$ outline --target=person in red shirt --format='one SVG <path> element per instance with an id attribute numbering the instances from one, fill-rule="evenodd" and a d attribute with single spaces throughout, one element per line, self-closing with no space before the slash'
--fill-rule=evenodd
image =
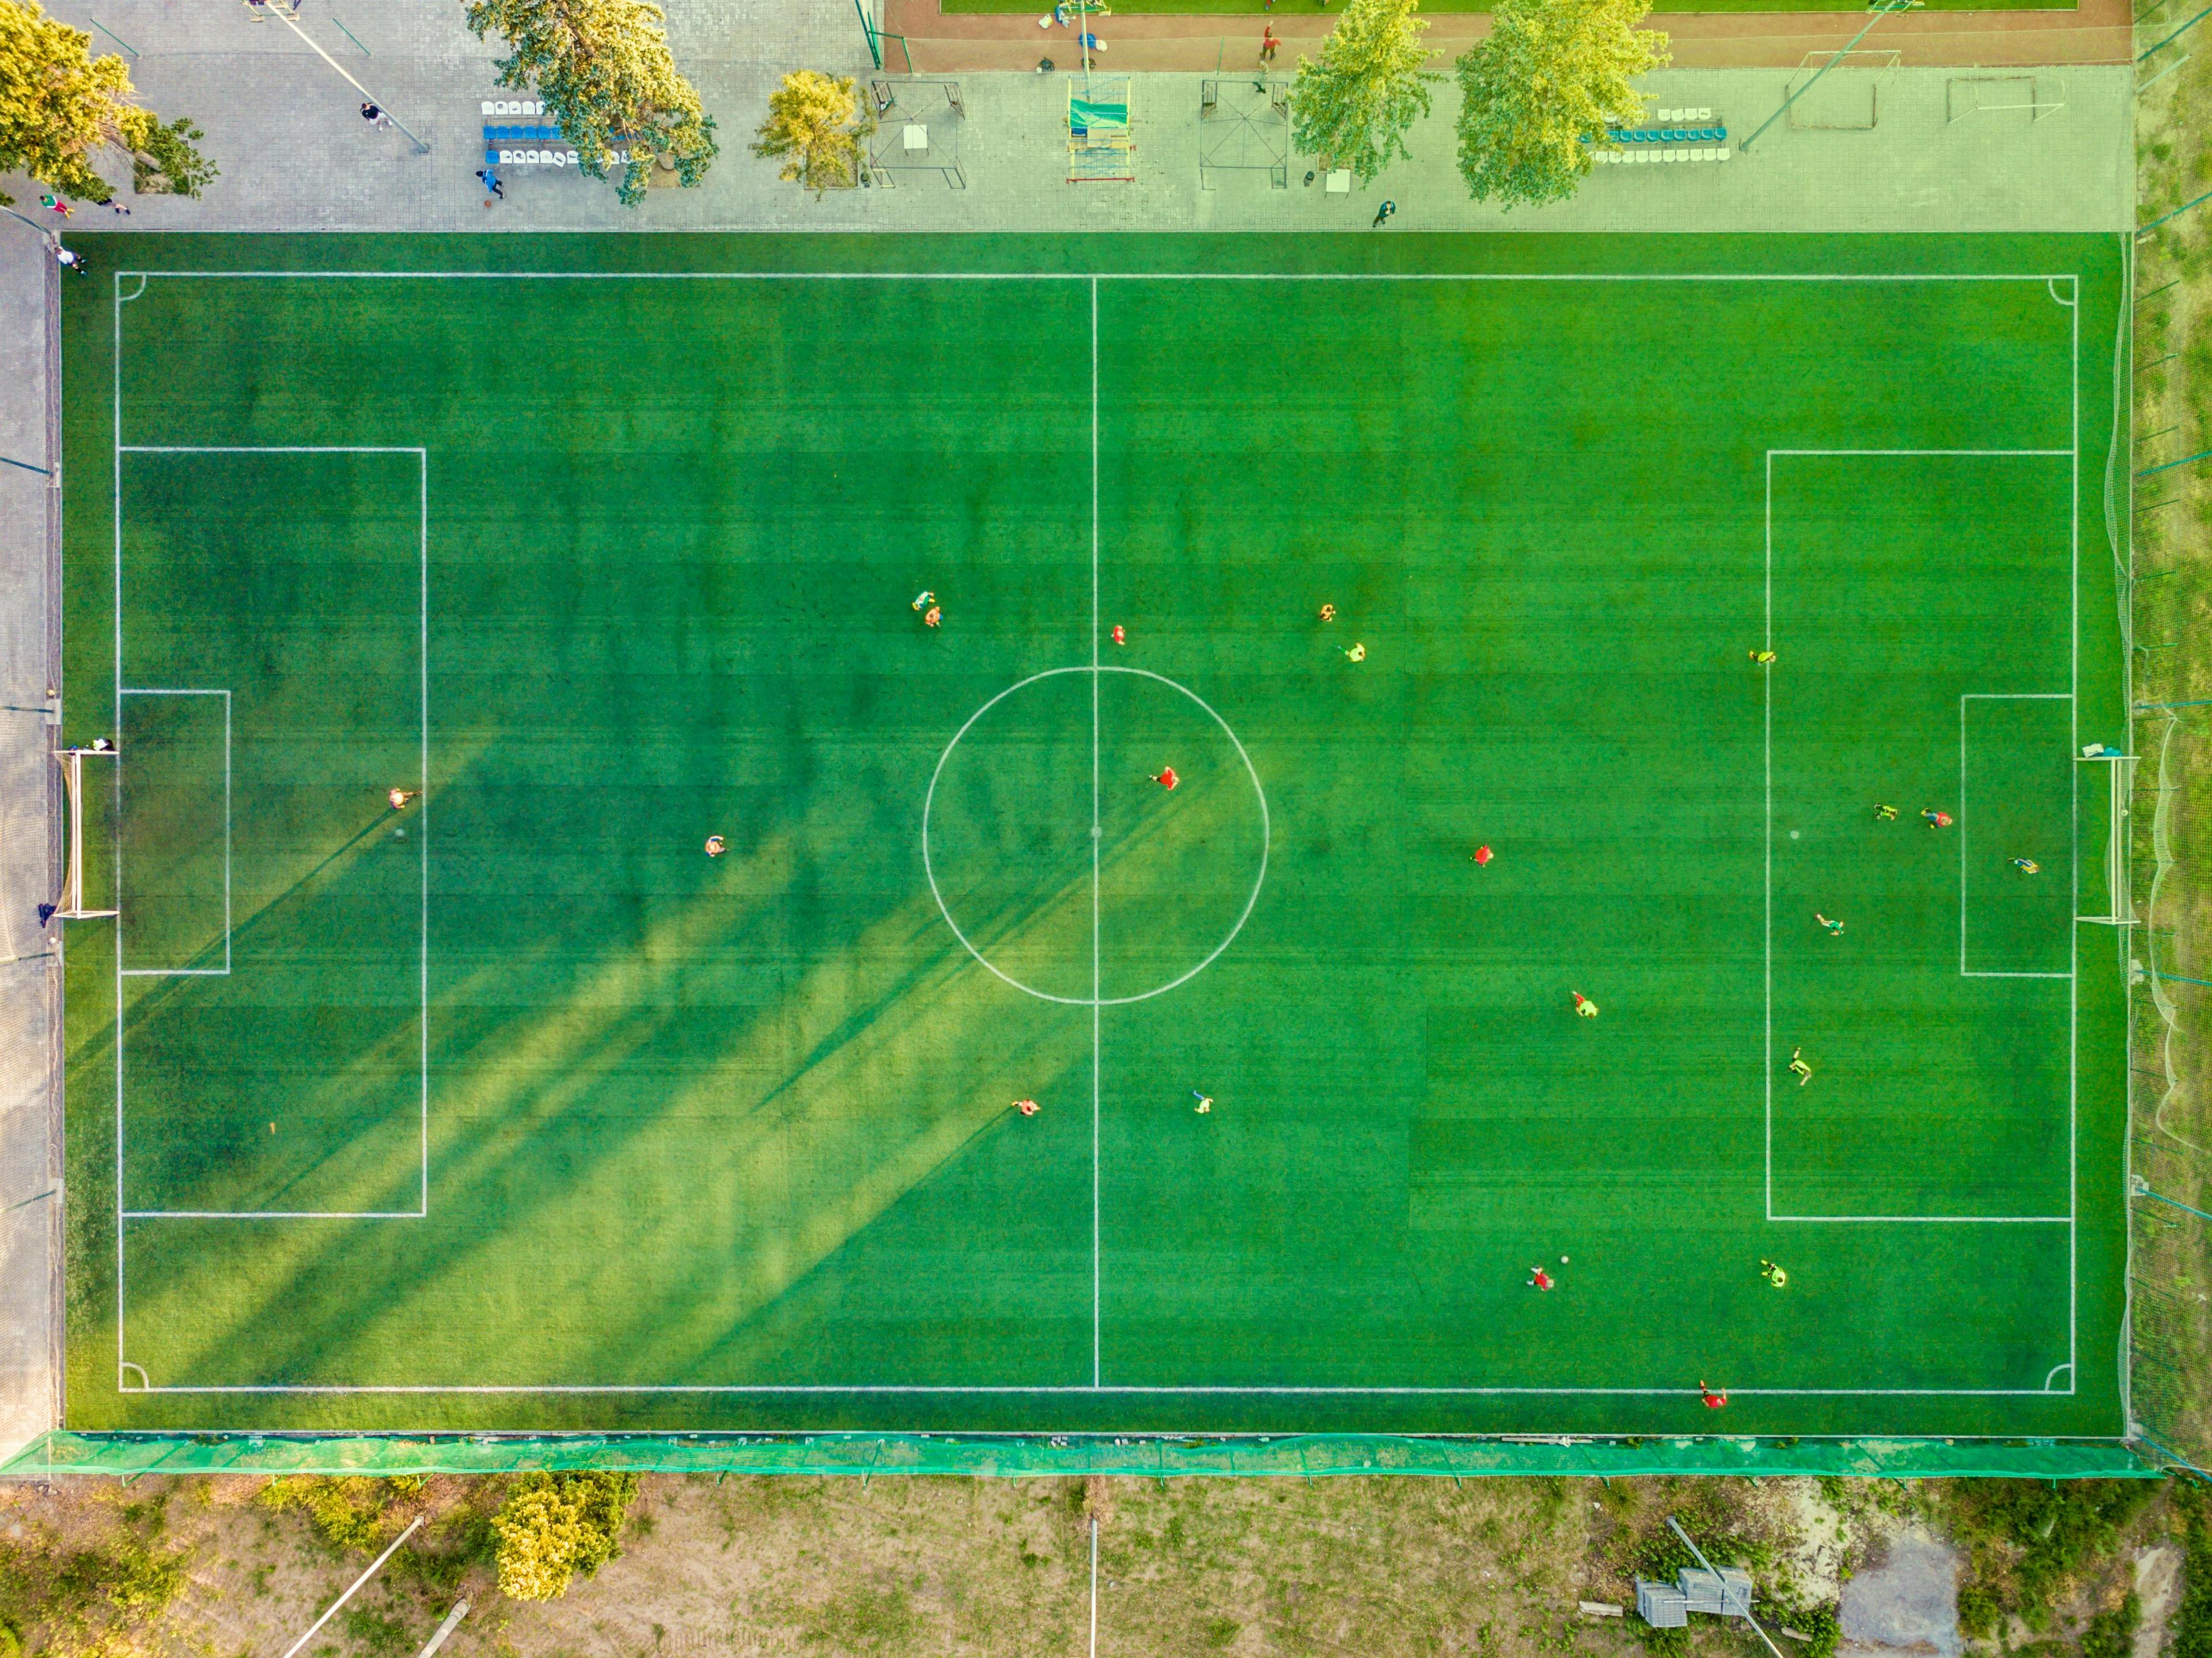
<path id="1" fill-rule="evenodd" d="M 1717 1393 L 1711 1389 L 1702 1379 L 1698 1385 L 1702 1403 L 1709 1409 L 1717 1409 L 1724 1407 L 1728 1402 L 1728 1396 L 1725 1388 Z"/>
<path id="2" fill-rule="evenodd" d="M 1034 1099 L 1024 1099 L 1013 1102 L 1014 1108 L 1026 1118 L 1036 1115 L 1041 1108 Z"/>
<path id="3" fill-rule="evenodd" d="M 1938 809 L 1924 807 L 1920 814 L 1930 828 L 1939 829 L 1951 826 L 1953 823 L 1952 816 Z"/>
<path id="4" fill-rule="evenodd" d="M 1495 857 L 1492 850 L 1486 843 L 1477 848 L 1472 858 L 1479 865 L 1486 865 Z"/>
<path id="5" fill-rule="evenodd" d="M 1180 780 L 1178 775 L 1171 766 L 1165 766 L 1160 774 L 1154 776 L 1150 780 L 1171 791 L 1178 786 Z"/>
<path id="6" fill-rule="evenodd" d="M 1540 1266 L 1534 1266 L 1530 1269 L 1532 1275 L 1528 1284 L 1542 1291 L 1548 1291 L 1555 1287 L 1554 1281 Z"/>
<path id="7" fill-rule="evenodd" d="M 1118 646 L 1126 644 L 1126 635 L 1124 627 L 1117 623 L 1111 630 L 1111 638 L 1113 642 Z"/>

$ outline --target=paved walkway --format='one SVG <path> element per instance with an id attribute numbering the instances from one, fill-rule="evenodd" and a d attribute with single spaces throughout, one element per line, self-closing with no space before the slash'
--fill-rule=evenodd
<path id="1" fill-rule="evenodd" d="M 46 690 L 59 676 L 58 495 L 33 467 L 48 467 L 58 432 L 53 396 L 58 355 L 52 288 L 58 270 L 37 237 L 11 219 L 0 221 L 0 452 L 11 465 L 0 465 L 0 1461 L 58 1419 L 61 1390 L 62 1224 L 59 1101 L 60 963 L 51 941 L 59 929 L 38 926 L 36 907 L 54 896 L 59 851 L 58 780 Z"/>
<path id="2" fill-rule="evenodd" d="M 152 106 L 198 121 L 222 174 L 200 203 L 141 197 L 128 222 L 81 211 L 78 228 L 283 230 L 854 229 L 972 231 L 1118 229 L 1365 230 L 1382 194 L 1400 203 L 1395 229 L 1798 231 L 2117 229 L 2132 222 L 2129 70 L 2097 64 L 2040 71 L 2034 85 L 1984 83 L 1984 101 L 2063 103 L 2039 122 L 2019 110 L 1945 119 L 1967 92 L 1951 84 L 1974 71 L 1906 68 L 1878 85 L 1849 70 L 1830 76 L 1806 107 L 1822 122 L 1876 122 L 1872 131 L 1796 131 L 1779 124 L 1753 153 L 1721 164 L 1602 168 L 1568 204 L 1509 213 L 1468 202 L 1453 163 L 1454 85 L 1439 84 L 1435 113 L 1412 135 L 1415 161 L 1394 168 L 1374 191 L 1331 197 L 1293 166 L 1289 190 L 1273 190 L 1257 172 L 1200 177 L 1200 151 L 1220 135 L 1200 125 L 1200 76 L 1145 73 L 1135 89 L 1138 179 L 1134 185 L 1066 182 L 1065 74 L 970 75 L 961 82 L 966 119 L 935 123 L 936 142 L 951 137 L 967 188 L 952 191 L 935 174 L 816 200 L 776 178 L 746 147 L 779 76 L 800 65 L 866 74 L 866 44 L 850 0 L 778 0 L 767 23 L 744 17 L 758 0 L 702 0 L 671 20 L 677 56 L 720 124 L 724 154 L 700 190 L 658 191 L 640 210 L 621 209 L 610 187 L 562 169 L 506 168 L 506 200 L 487 209 L 472 173 L 483 164 L 482 102 L 495 94 L 491 49 L 460 28 L 459 6 L 404 0 L 307 0 L 301 27 L 431 147 L 425 155 L 399 132 L 371 131 L 356 112 L 361 96 L 289 28 L 231 4 L 178 9 L 164 0 L 58 0 L 58 15 L 101 26 L 137 49 L 133 76 Z M 1688 68 L 1646 77 L 1654 107 L 1712 107 L 1741 137 L 1779 106 L 1790 77 L 1779 69 Z M 1829 15 L 1784 20 L 1826 31 Z"/>

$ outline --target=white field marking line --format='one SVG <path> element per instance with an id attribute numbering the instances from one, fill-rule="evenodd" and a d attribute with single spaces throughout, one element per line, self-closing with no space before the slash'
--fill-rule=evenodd
<path id="1" fill-rule="evenodd" d="M 1968 761 L 1967 704 L 1972 701 L 2025 701 L 2033 700 L 2073 701 L 2073 692 L 2060 693 L 1966 693 L 1960 697 L 1960 834 L 1958 838 L 1960 865 L 1960 977 L 1966 978 L 2005 979 L 2072 979 L 2074 970 L 2058 971 L 1969 970 L 1967 934 L 1969 918 L 1968 888 L 1969 876 L 1968 846 L 1972 819 L 1966 810 Z M 2078 844 L 2078 829 L 2074 835 Z"/>
<path id="2" fill-rule="evenodd" d="M 2046 280 L 2046 288 L 2054 301 L 2063 307 L 2071 309 L 2075 308 L 2079 292 L 2079 277 L 2070 278 L 2072 297 L 2062 297 L 2056 284 L 2069 278 L 2052 277 Z"/>
<path id="3" fill-rule="evenodd" d="M 224 701 L 224 747 L 223 966 L 220 969 L 179 969 L 120 968 L 123 894 L 118 874 L 117 887 L 117 921 L 118 970 L 124 977 L 176 977 L 228 976 L 232 964 L 232 785 L 233 764 L 232 693 L 228 689 L 118 688 L 117 697 L 118 708 L 123 696 L 179 696 L 220 695 Z M 117 727 L 118 750 L 122 747 L 120 724 Z M 116 792 L 120 798 L 119 774 Z"/>
<path id="4" fill-rule="evenodd" d="M 1772 890 L 1773 814 L 1772 787 L 1772 675 L 1771 666 L 1763 669 L 1764 882 L 1764 950 L 1763 1080 L 1765 1128 L 1765 1206 L 1767 1220 L 1773 1221 L 1773 1099 L 1775 1046 L 1772 1029 L 1772 972 L 1773 953 Z M 1763 649 L 1772 651 L 1772 513 L 1774 451 L 1765 453 L 1765 538 Z"/>
<path id="5" fill-rule="evenodd" d="M 2068 1224 L 2069 1230 L 2069 1307 L 2078 1309 L 2078 1284 L 2072 1281 L 2078 1271 L 2077 1229 L 2075 1213 L 2057 1217 L 1899 1216 L 1810 1216 L 1773 1213 L 1771 976 L 1773 948 L 1771 915 L 1771 677 L 1770 673 L 1766 694 L 1765 769 L 1767 796 L 1766 857 L 1766 1051 L 1765 1059 L 1766 1220 L 1779 1224 Z M 1920 450 L 1888 448 L 1775 448 L 1765 451 L 1765 561 L 1768 644 L 1771 649 L 1773 463 L 1777 456 L 1820 458 L 2065 458 L 2075 459 L 2075 520 L 2078 540 L 2078 457 L 2076 449 L 1953 448 Z M 2078 310 L 2074 396 L 2078 443 Z M 1964 819 L 1964 713 L 1961 701 L 1961 814 Z M 1996 975 L 1967 976 L 2074 977 L 2069 975 Z M 2078 1029 L 2078 981 L 2073 989 L 2074 1020 Z M 2069 1351 L 2075 1339 L 2074 1311 L 2069 1310 Z M 2071 1193 L 2074 1176 L 2069 1168 L 2069 1212 L 2079 1206 Z M 2071 698 L 2071 692 L 2024 695 Z M 2078 679 L 2078 619 L 2075 670 Z M 2069 1048 L 2069 1059 L 2077 1062 L 2077 1048 Z M 2078 1079 L 2069 1078 L 2069 1087 L 2078 1090 Z M 2078 617 L 2078 590 L 2074 605 Z"/>
<path id="6" fill-rule="evenodd" d="M 1996 1216 L 1972 1215 L 1820 1215 L 1778 1214 L 1767 1217 L 1771 1221 L 1814 1224 L 2071 1224 L 2073 1217 L 2067 1215 Z"/>
<path id="7" fill-rule="evenodd" d="M 1609 1397 L 1696 1398 L 1696 1388 L 1600 1387 L 1421 1387 L 1164 1385 L 1014 1384 L 978 1385 L 927 1384 L 281 1384 L 164 1385 L 121 1388 L 127 1393 L 161 1394 L 310 1395 L 387 1394 L 395 1395 L 1091 1395 L 1267 1397 L 1270 1396 Z M 1729 1388 L 1731 1397 L 2040 1398 L 2049 1396 L 2047 1388 Z M 267 1431 L 250 1427 L 240 1432 Z"/>
<path id="8" fill-rule="evenodd" d="M 125 1222 L 134 1219 L 421 1219 L 428 1214 L 428 842 L 426 811 L 417 814 L 417 843 L 421 863 L 422 935 L 417 950 L 422 1038 L 418 1091 L 421 1182 L 416 1212 L 267 1212 L 131 1210 L 125 1196 L 125 1055 L 122 956 L 118 947 L 115 1012 L 117 1345 L 119 1387 L 126 1349 Z M 120 276 L 118 272 L 117 299 L 113 310 L 112 390 L 113 477 L 112 505 L 114 568 L 115 728 L 120 731 L 124 688 L 121 468 L 124 453 L 211 454 L 412 454 L 418 463 L 418 650 L 421 665 L 421 738 L 422 788 L 427 793 L 428 723 L 427 624 L 427 449 L 422 446 L 299 446 L 124 445 L 120 440 Z M 114 877 L 119 895 L 122 878 L 118 855 Z"/>
<path id="9" fill-rule="evenodd" d="M 993 1393 L 1083 1393 L 1097 1391 L 1160 1394 L 1537 1394 L 1537 1395 L 1686 1396 L 1686 1391 L 1659 1388 L 1100 1388 L 1095 1383 L 1089 1387 L 1031 1388 L 1020 1387 L 821 1388 L 799 1385 L 735 1388 L 695 1387 L 694 1386 L 627 1386 L 532 1387 L 533 1386 L 351 1387 L 351 1386 L 221 1387 L 221 1388 L 143 1388 L 128 1390 L 150 1393 L 347 1394 L 349 1393 L 445 1394 L 445 1393 L 481 1393 L 481 1394 L 606 1393 L 887 1393 L 992 1394 Z M 179 277 L 279 279 L 481 279 L 482 280 L 1006 280 L 1028 281 L 1067 280 L 1068 276 L 1021 275 L 1017 273 L 561 273 L 561 272 L 119 271 L 116 273 L 114 431 L 119 434 L 120 392 L 119 304 L 125 302 L 120 290 L 120 278 L 126 274 L 140 277 L 139 286 L 128 298 L 135 299 L 144 293 L 148 279 L 155 274 Z M 1396 274 L 1322 274 L 1306 276 L 1258 275 L 1243 277 L 1231 273 L 1154 274 L 1145 273 L 1100 273 L 1091 278 L 1094 288 L 1099 280 L 1410 281 L 1426 282 L 1462 281 L 1462 282 L 1797 282 L 1903 283 L 1922 282 L 2017 282 L 2051 279 L 2018 274 L 1826 275 L 1801 273 L 1678 275 L 1620 273 L 1620 274 L 1499 275 L 1488 273 L 1396 275 Z M 2035 1389 L 1735 1389 L 1746 1397 L 2028 1397 L 2039 1395 Z M 116 654 L 119 676 L 122 610 L 120 598 L 121 554 L 120 554 L 119 477 L 121 452 L 118 443 L 115 459 L 115 498 L 114 533 L 116 538 Z M 142 1367 L 123 1361 L 123 1228 L 117 1227 L 118 1383 L 123 1368 L 138 1370 L 142 1381 L 149 1381 Z M 118 1212 L 121 1211 L 122 1159 L 121 1057 L 119 1045 L 117 1057 L 118 1110 L 117 1121 Z M 1768 486 L 1770 648 L 1771 648 L 1771 457 L 1775 453 L 1820 453 L 1820 451 L 1770 451 L 1767 457 Z M 1939 453 L 2069 453 L 2069 452 L 2017 451 L 1934 452 Z M 427 593 L 427 459 L 424 471 L 425 591 Z M 1263 816 L 1263 874 L 1267 857 L 1267 809 L 1264 793 L 1260 795 Z M 1769 847 L 1769 973 L 1771 1025 L 1771 844 Z M 427 1208 L 427 1077 L 425 1078 L 425 1203 Z M 2075 389 L 2078 456 L 2078 311 L 2076 322 L 2077 385 Z M 425 877 L 425 975 L 427 990 L 427 869 Z M 121 987 L 118 981 L 117 1020 L 119 1031 L 122 1009 Z M 427 768 L 427 655 L 424 666 L 426 708 L 424 726 Z M 1770 1106 L 1768 1186 L 1771 1191 Z M 1866 451 L 1863 453 L 1912 453 L 1930 452 Z M 1244 753 L 1233 732 L 1228 732 L 1242 755 Z M 967 724 L 970 726 L 984 710 L 978 710 Z M 1094 1023 L 1100 1004 L 1094 996 Z M 1771 811 L 1771 750 L 1768 756 Z M 1213 714 L 1210 706 L 1186 691 Z M 1771 1054 L 1768 1056 L 1771 1100 Z M 925 865 L 927 864 L 927 836 L 924 837 Z M 1094 695 L 1097 666 L 1093 663 Z M 975 948 L 963 937 L 972 955 Z M 2075 598 L 2078 632 L 2078 591 Z M 1243 756 L 1249 771 L 1249 756 Z M 932 794 L 937 777 L 933 774 Z M 289 452 L 282 448 L 270 452 Z M 939 773 L 945 759 L 940 756 Z M 1094 1066 L 1094 1087 L 1096 1086 L 1096 1066 Z M 2076 671 L 2078 676 L 2078 637 Z M 2078 542 L 2078 504 L 2077 504 L 2077 542 Z"/>
<path id="10" fill-rule="evenodd" d="M 925 797 L 921 841 L 925 873 L 942 918 L 972 957 L 1007 985 L 1040 999 L 1066 1005 L 1123 1005 L 1147 1000 L 1176 988 L 1209 967 L 1233 942 L 1251 914 L 1265 882 L 1271 844 L 1271 820 L 1265 793 L 1248 752 L 1226 720 L 1201 697 L 1181 683 L 1151 671 L 1129 665 L 1066 666 L 1039 671 L 1006 687 L 970 714 L 941 753 Z M 1208 955 L 1174 980 L 1139 993 L 1112 998 L 1063 996 L 1039 990 L 1012 977 L 993 963 L 955 923 L 935 880 L 929 847 L 929 825 L 934 795 L 944 767 L 969 730 L 1002 700 L 1038 681 L 1073 673 L 1088 673 L 1096 680 L 1101 674 L 1123 674 L 1155 681 L 1188 697 L 1212 718 L 1228 738 L 1246 769 L 1261 813 L 1262 842 L 1258 868 L 1247 901 L 1235 924 Z"/>
<path id="11" fill-rule="evenodd" d="M 1094 278 L 1090 286 L 1091 334 L 1091 606 L 1090 627 L 1092 783 L 1091 839 L 1091 885 L 1092 1168 L 1093 1339 L 1092 1386 L 1099 1386 L 1103 1373 L 1103 1298 L 1101 1111 L 1103 1049 L 1101 920 L 1101 762 L 1099 646 L 1100 592 L 1098 285 Z M 1093 1528 L 1093 1643 L 1095 1648 L 1096 1522 Z"/>
<path id="12" fill-rule="evenodd" d="M 2081 307 L 2071 305 L 2071 437 L 2073 460 L 2069 470 L 2070 511 L 2069 539 L 2070 756 L 2081 753 L 2078 695 L 2080 687 L 2080 631 Z M 2069 976 L 2075 980 L 2069 993 L 2069 1212 L 2075 1217 L 2069 1233 L 2069 1393 L 2075 1391 L 2078 1351 L 2078 1254 L 2079 923 L 2069 928 Z M 2069 766 L 2070 891 L 2069 913 L 2079 912 L 2080 847 L 2079 768 Z M 2126 1346 L 2118 1360 L 2122 1395 L 2125 1399 L 2130 1373 Z M 2124 674 L 2131 665 L 2132 653 L 2124 651 Z M 2080 278 L 2075 276 L 2074 292 L 2079 297 Z"/>
<path id="13" fill-rule="evenodd" d="M 1090 1555 L 1090 1618 L 1089 1646 L 1090 1658 L 1097 1658 L 1097 1583 L 1098 1523 L 1095 1515 L 1091 1520 Z"/>
<path id="14" fill-rule="evenodd" d="M 2046 1376 L 2044 1391 L 2049 1393 L 2056 1391 L 2051 1387 L 2051 1382 L 2061 1370 L 2069 1373 L 2069 1386 L 2065 1391 L 2069 1394 L 2074 1391 L 2071 1385 L 2073 1365 L 2070 1360 L 2053 1366 Z"/>
<path id="15" fill-rule="evenodd" d="M 179 269 L 158 270 L 118 270 L 115 275 L 144 278 L 277 280 L 477 281 L 929 282 L 1187 282 L 1568 283 L 1753 283 L 1776 282 L 1861 284 L 2044 282 L 2054 280 L 2050 273 L 1397 273 L 1386 272 L 1300 273 L 1166 272 L 728 271 L 635 272 L 434 270 L 225 270 Z"/>

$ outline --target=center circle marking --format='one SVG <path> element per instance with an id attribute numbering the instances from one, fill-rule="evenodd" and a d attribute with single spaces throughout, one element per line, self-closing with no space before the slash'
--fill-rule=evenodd
<path id="1" fill-rule="evenodd" d="M 1248 752 L 1225 719 L 1200 695 L 1179 683 L 1149 670 L 1118 665 L 1071 665 L 1046 670 L 1010 684 L 975 710 L 947 744 L 934 767 L 925 799 L 921 830 L 921 846 L 925 871 L 933 899 L 949 929 L 977 963 L 1011 987 L 1039 999 L 1067 1005 L 1109 1006 L 1142 1002 L 1177 988 L 1206 969 L 1227 950 L 1249 918 L 1264 884 L 1271 846 L 1271 825 L 1265 793 Z M 1249 780 L 1260 816 L 1260 855 L 1251 888 L 1232 926 L 1200 961 L 1174 978 L 1133 994 L 1114 996 L 1067 996 L 1030 985 L 1000 968 L 968 937 L 953 917 L 938 881 L 931 851 L 930 826 L 938 786 L 947 763 L 969 731 L 997 705 L 1020 690 L 1045 680 L 1076 674 L 1121 674 L 1158 683 L 1190 701 L 1216 725 L 1234 750 Z M 1089 833 L 1094 842 L 1103 839 L 1103 826 L 1094 823 Z"/>

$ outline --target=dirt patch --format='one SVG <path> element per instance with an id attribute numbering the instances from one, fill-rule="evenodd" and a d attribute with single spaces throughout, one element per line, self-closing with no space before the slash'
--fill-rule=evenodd
<path id="1" fill-rule="evenodd" d="M 1840 1607 L 1844 1642 L 1838 1651 L 1847 1654 L 1913 1653 L 1957 1658 L 1962 1646 L 1957 1617 L 1958 1556 L 1947 1541 L 1919 1525 L 1906 1525 L 1888 1535 L 1881 1564 L 1858 1572 L 1842 1586 Z"/>

